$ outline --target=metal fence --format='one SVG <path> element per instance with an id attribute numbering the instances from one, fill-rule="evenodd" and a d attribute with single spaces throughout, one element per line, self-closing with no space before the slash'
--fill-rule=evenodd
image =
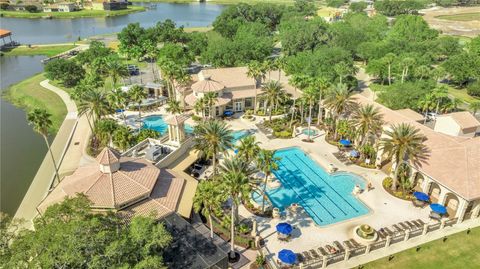
<path id="1" fill-rule="evenodd" d="M 345 253 L 341 253 L 330 257 L 327 261 L 327 265 L 333 264 L 344 260 L 345 258 Z"/>
<path id="2" fill-rule="evenodd" d="M 434 223 L 436 224 L 429 225 L 427 229 L 427 232 L 430 232 L 440 229 L 441 223 Z"/>
<path id="3" fill-rule="evenodd" d="M 350 252 L 350 257 L 353 257 L 361 255 L 365 253 L 366 251 L 366 245 L 365 247 L 361 247 L 354 249 L 353 248 Z"/>
<path id="4" fill-rule="evenodd" d="M 412 230 L 410 233 L 409 238 L 413 238 L 419 236 L 421 236 L 423 232 L 423 228 L 419 228 L 419 229 Z"/>
<path id="5" fill-rule="evenodd" d="M 370 251 L 372 251 L 383 248 L 386 244 L 386 240 L 380 240 L 382 241 L 378 241 L 372 244 L 370 248 Z"/>
<path id="6" fill-rule="evenodd" d="M 452 218 L 454 219 L 450 219 L 446 221 L 444 227 L 450 227 L 454 225 L 458 220 L 458 218 Z"/>
<path id="7" fill-rule="evenodd" d="M 390 243 L 391 244 L 393 244 L 404 241 L 405 237 L 406 236 L 402 233 L 400 234 L 394 235 L 391 240 Z"/>

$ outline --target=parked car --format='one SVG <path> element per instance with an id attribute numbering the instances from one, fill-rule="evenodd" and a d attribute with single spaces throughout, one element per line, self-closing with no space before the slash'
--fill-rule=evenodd
<path id="1" fill-rule="evenodd" d="M 427 112 L 427 120 L 431 120 L 435 121 L 437 116 L 438 116 L 437 113 L 433 112 L 429 112 L 428 114 Z"/>
<path id="2" fill-rule="evenodd" d="M 130 75 L 134 76 L 135 75 L 139 75 L 140 73 L 140 72 L 139 68 L 135 65 L 129 65 L 131 64 L 127 65 L 127 69 Z"/>

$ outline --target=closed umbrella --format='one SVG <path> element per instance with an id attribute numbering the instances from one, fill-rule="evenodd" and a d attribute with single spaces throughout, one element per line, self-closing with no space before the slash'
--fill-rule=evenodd
<path id="1" fill-rule="evenodd" d="M 357 150 L 353 150 L 351 151 L 350 152 L 350 156 L 356 158 L 360 156 L 360 154 Z"/>
<path id="2" fill-rule="evenodd" d="M 293 228 L 290 224 L 286 223 L 280 223 L 276 225 L 276 228 L 277 232 L 287 235 L 288 235 L 292 232 Z"/>
<path id="3" fill-rule="evenodd" d="M 447 212 L 447 211 L 446 207 L 440 204 L 434 203 L 436 204 L 431 204 L 430 207 L 432 210 L 433 211 L 439 214 L 446 214 Z"/>
<path id="4" fill-rule="evenodd" d="M 280 261 L 286 264 L 295 264 L 297 259 L 297 255 L 292 251 L 291 250 L 283 249 L 278 253 L 278 257 Z"/>

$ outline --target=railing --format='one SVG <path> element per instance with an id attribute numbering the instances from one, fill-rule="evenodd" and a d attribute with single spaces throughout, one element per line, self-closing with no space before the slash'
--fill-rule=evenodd
<path id="1" fill-rule="evenodd" d="M 371 243 L 370 250 L 370 251 L 374 251 L 375 250 L 380 249 L 386 246 L 386 240 L 380 240 L 382 241 L 378 241 L 372 244 Z"/>
<path id="2" fill-rule="evenodd" d="M 330 257 L 329 257 L 327 261 L 327 265 L 333 264 L 344 260 L 345 257 L 345 253 L 341 253 L 339 254 L 334 255 Z"/>
<path id="3" fill-rule="evenodd" d="M 413 230 L 410 232 L 409 239 L 415 237 L 422 235 L 423 231 L 423 228 L 420 228 Z"/>
<path id="4" fill-rule="evenodd" d="M 405 237 L 405 234 L 404 233 L 401 233 L 394 235 L 391 240 L 390 243 L 391 244 L 393 244 L 404 241 Z"/>
<path id="5" fill-rule="evenodd" d="M 350 250 L 350 256 L 348 257 L 353 257 L 361 255 L 365 253 L 366 253 L 366 246 L 362 247 L 361 247 L 354 249 Z"/>
<path id="6" fill-rule="evenodd" d="M 459 218 L 452 218 L 454 219 L 450 219 L 446 221 L 444 227 L 450 227 L 457 223 L 458 219 Z"/>
<path id="7" fill-rule="evenodd" d="M 440 229 L 441 223 L 434 223 L 436 224 L 429 225 L 427 229 L 427 232 L 430 232 Z"/>

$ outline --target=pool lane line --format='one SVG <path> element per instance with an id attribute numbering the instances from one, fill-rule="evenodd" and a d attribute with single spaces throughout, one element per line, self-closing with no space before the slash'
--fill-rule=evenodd
<path id="1" fill-rule="evenodd" d="M 331 203 L 332 204 L 336 207 L 346 216 L 348 216 L 348 214 L 338 205 L 325 193 L 324 194 L 324 195 Z M 307 179 L 308 180 L 314 185 L 313 187 L 317 189 L 321 192 L 320 187 L 318 186 L 311 180 L 309 178 L 306 174 L 304 174 Z M 290 157 L 286 156 L 285 158 L 290 161 L 291 164 L 295 166 L 297 170 L 302 171 L 291 159 Z M 315 199 L 320 203 L 320 202 L 316 197 Z"/>
<path id="2" fill-rule="evenodd" d="M 329 184 L 315 171 L 304 161 L 300 158 L 297 158 L 301 161 L 316 175 L 328 186 L 343 200 L 353 209 L 358 213 L 359 211 L 352 205 L 341 195 Z M 295 155 L 296 157 L 296 154 Z"/>
<path id="3" fill-rule="evenodd" d="M 336 217 L 331 214 L 320 201 L 307 190 L 308 195 L 316 201 L 317 201 L 320 206 L 334 219 L 336 219 Z M 286 168 L 286 172 L 290 174 L 293 178 L 295 178 L 297 183 L 299 183 L 298 179 L 297 179 L 298 177 L 289 170 L 280 160 L 280 165 L 284 166 Z M 305 187 L 301 186 L 300 187 L 296 186 L 297 188 L 301 189 L 305 189 Z M 294 190 L 298 197 L 303 200 L 299 194 Z M 314 213 L 314 215 L 316 215 L 323 223 L 323 221 L 318 215 Z M 290 182 L 288 182 L 288 185 L 290 185 Z M 287 181 L 286 179 L 285 181 Z M 291 185 L 293 185 L 292 183 Z"/>

